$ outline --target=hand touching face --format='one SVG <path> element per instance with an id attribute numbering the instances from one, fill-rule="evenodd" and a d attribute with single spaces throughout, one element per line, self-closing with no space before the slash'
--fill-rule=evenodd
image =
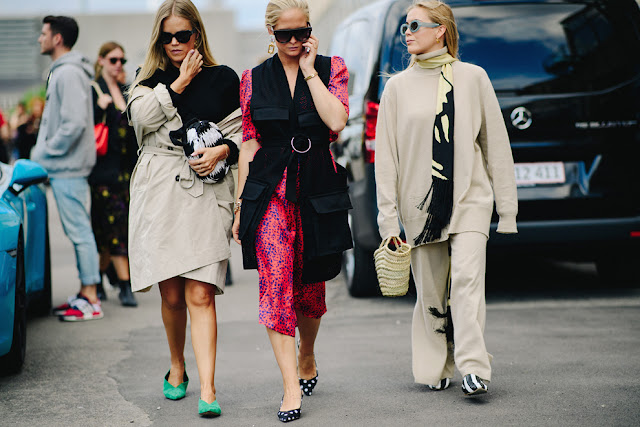
<path id="1" fill-rule="evenodd" d="M 268 30 L 272 35 L 275 31 L 290 30 L 308 27 L 307 19 L 303 11 L 297 8 L 293 8 L 283 11 L 275 25 Z M 304 43 L 308 41 L 301 41 L 292 35 L 287 41 L 280 42 L 276 38 L 276 43 L 279 53 L 294 57 L 300 56 L 305 48 Z"/>

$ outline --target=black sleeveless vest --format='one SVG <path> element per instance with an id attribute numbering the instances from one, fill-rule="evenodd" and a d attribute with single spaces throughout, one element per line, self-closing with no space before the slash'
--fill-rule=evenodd
<path id="1" fill-rule="evenodd" d="M 352 240 L 347 218 L 347 211 L 352 208 L 347 190 L 346 171 L 343 167 L 334 163 L 329 150 L 329 130 L 316 111 L 309 88 L 301 72 L 298 73 L 293 99 L 284 70 L 277 54 L 252 70 L 251 118 L 261 138 L 261 145 L 249 167 L 249 173 L 242 195 L 243 204 L 240 216 L 240 237 L 243 249 L 244 269 L 257 268 L 255 249 L 255 232 L 263 217 L 275 188 L 287 168 L 286 199 L 300 204 L 304 246 L 303 283 L 311 283 L 329 280 L 337 275 L 340 270 L 342 252 L 352 247 Z M 324 84 L 328 87 L 331 71 L 331 57 L 316 56 L 315 68 Z"/>

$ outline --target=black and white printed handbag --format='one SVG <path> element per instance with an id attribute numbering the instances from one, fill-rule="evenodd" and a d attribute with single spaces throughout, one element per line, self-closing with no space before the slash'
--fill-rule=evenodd
<path id="1" fill-rule="evenodd" d="M 207 148 L 219 146 L 227 143 L 220 130 L 216 124 L 206 120 L 200 121 L 194 119 L 180 130 L 170 132 L 170 137 L 173 144 L 179 146 L 183 147 L 185 155 L 189 160 L 201 157 L 203 155 L 193 156 L 194 151 L 200 148 Z M 218 161 L 212 172 L 206 176 L 197 176 L 205 183 L 217 183 L 225 177 L 230 167 L 226 159 Z"/>

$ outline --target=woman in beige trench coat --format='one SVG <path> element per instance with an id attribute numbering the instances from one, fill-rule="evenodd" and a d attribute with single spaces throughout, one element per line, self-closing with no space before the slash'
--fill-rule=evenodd
<path id="1" fill-rule="evenodd" d="M 236 161 L 240 141 L 239 80 L 235 72 L 228 67 L 216 64 L 210 52 L 200 15 L 190 0 L 167 0 L 160 7 L 156 15 L 151 43 L 145 60 L 132 86 L 129 105 L 130 120 L 137 137 L 140 155 L 131 180 L 129 239 L 132 290 L 145 291 L 158 282 L 162 299 L 162 315 L 171 354 L 171 367 L 165 378 L 163 392 L 168 399 L 176 400 L 185 397 L 188 380 L 184 358 L 187 310 L 191 317 L 191 335 L 201 385 L 199 407 L 199 415 L 216 417 L 221 411 L 217 401 L 214 380 L 217 332 L 215 296 L 224 293 L 224 282 L 230 250 L 229 245 L 233 217 L 234 183 L 232 174 L 213 184 L 205 183 L 195 175 L 205 176 L 212 172 L 218 160 Z M 193 155 L 202 155 L 198 160 L 187 160 L 182 148 L 173 144 L 169 136 L 170 131 L 179 130 L 191 119 L 206 120 L 217 123 L 226 139 L 224 145 L 196 150 Z"/>

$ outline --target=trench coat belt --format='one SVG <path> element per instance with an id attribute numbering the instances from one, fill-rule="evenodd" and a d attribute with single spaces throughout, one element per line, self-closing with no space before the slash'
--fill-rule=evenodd
<path id="1" fill-rule="evenodd" d="M 174 178 L 187 193 L 194 197 L 198 197 L 202 195 L 204 191 L 204 182 L 196 176 L 196 174 L 190 166 L 182 148 L 180 147 L 160 147 L 145 145 L 141 149 L 142 154 L 146 153 L 163 156 L 177 156 L 181 157 L 183 161 L 179 174 Z"/>

